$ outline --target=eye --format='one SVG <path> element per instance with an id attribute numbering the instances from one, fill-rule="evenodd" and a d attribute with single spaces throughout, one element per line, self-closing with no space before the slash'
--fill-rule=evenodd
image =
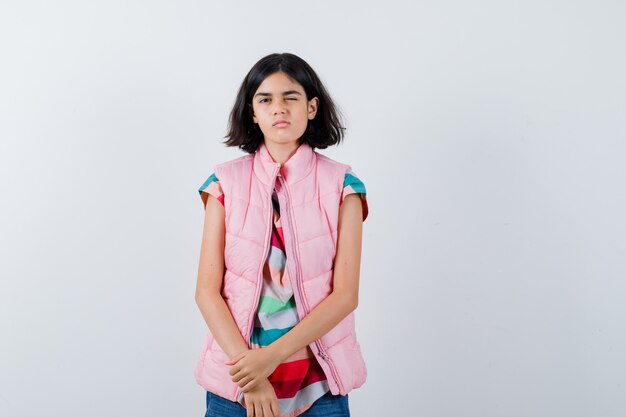
<path id="1" fill-rule="evenodd" d="M 259 103 L 263 103 L 267 101 L 269 99 L 267 98 L 263 98 L 259 100 Z"/>

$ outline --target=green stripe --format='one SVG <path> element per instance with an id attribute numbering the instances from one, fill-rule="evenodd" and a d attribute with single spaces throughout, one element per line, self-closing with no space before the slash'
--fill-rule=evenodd
<path id="1" fill-rule="evenodd" d="M 343 186 L 344 188 L 349 185 L 353 188 L 356 193 L 361 193 L 365 194 L 366 190 L 364 185 L 362 181 L 355 176 L 349 173 L 346 173 L 344 178 L 344 182 Z"/>
<path id="2" fill-rule="evenodd" d="M 285 303 L 275 298 L 268 296 L 261 296 L 260 301 L 258 309 L 258 313 L 264 313 L 269 315 L 284 310 L 291 308 L 295 308 L 295 302 L 293 296 Z"/>
<path id="3" fill-rule="evenodd" d="M 204 190 L 213 182 L 217 182 L 219 181 L 215 174 L 216 173 L 212 173 L 208 178 L 202 185 L 199 189 L 199 193 L 200 193 Z"/>

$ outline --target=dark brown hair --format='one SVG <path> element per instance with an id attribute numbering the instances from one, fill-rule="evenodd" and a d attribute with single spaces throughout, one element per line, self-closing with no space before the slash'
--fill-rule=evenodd
<path id="1" fill-rule="evenodd" d="M 314 119 L 308 121 L 307 128 L 298 143 L 305 142 L 314 148 L 324 149 L 331 145 L 339 144 L 343 139 L 345 127 L 341 127 L 340 114 L 331 98 L 318 76 L 308 63 L 301 58 L 291 53 L 274 53 L 261 58 L 250 70 L 241 84 L 229 117 L 227 139 L 224 143 L 228 146 L 236 146 L 249 153 L 254 153 L 264 140 L 262 131 L 252 118 L 252 96 L 259 86 L 268 76 L 280 71 L 284 72 L 303 87 L 308 101 L 315 96 L 319 99 L 318 109 Z"/>

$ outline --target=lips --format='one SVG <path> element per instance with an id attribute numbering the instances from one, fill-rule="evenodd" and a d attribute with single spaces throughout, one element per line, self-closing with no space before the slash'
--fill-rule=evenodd
<path id="1" fill-rule="evenodd" d="M 285 126 L 289 124 L 290 123 L 285 120 L 281 119 L 274 122 L 272 126 Z"/>

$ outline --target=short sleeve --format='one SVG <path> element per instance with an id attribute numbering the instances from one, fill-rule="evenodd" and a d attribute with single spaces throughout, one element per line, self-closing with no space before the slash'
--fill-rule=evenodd
<path id="1" fill-rule="evenodd" d="M 218 179 L 213 172 L 201 186 L 198 190 L 204 206 L 206 209 L 206 206 L 209 194 L 213 196 L 224 206 L 224 196 Z"/>
<path id="2" fill-rule="evenodd" d="M 363 221 L 367 218 L 368 214 L 368 208 L 366 196 L 366 189 L 364 184 L 356 175 L 351 169 L 348 169 L 344 177 L 343 190 L 341 198 L 342 203 L 347 195 L 355 193 L 359 194 L 362 203 L 363 215 Z"/>

